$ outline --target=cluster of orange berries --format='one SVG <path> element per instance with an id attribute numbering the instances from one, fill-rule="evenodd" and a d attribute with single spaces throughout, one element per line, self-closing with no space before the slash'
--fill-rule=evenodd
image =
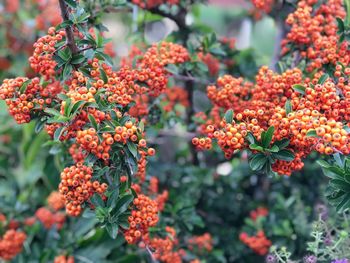
<path id="1" fill-rule="evenodd" d="M 304 58 L 308 59 L 307 70 L 310 72 L 315 69 L 319 69 L 326 64 L 331 64 L 335 65 L 338 62 L 348 65 L 350 61 L 350 55 L 348 49 L 348 45 L 346 41 L 338 45 L 339 37 L 337 34 L 337 25 L 336 18 L 338 17 L 342 19 L 345 17 L 346 13 L 344 9 L 342 0 L 331 0 L 323 2 L 319 5 L 317 0 L 306 0 L 298 2 L 298 8 L 286 18 L 286 23 L 292 27 L 290 31 L 282 42 L 282 54 L 285 54 L 295 47 L 300 51 L 300 55 Z"/>
<path id="2" fill-rule="evenodd" d="M 166 88 L 169 73 L 166 71 L 165 66 L 169 64 L 178 64 L 186 62 L 190 59 L 188 51 L 184 47 L 180 45 L 169 42 L 160 42 L 160 43 L 152 45 L 144 54 L 142 58 L 137 65 L 140 68 L 137 72 L 137 80 L 146 83 L 148 87 L 150 96 L 159 96 Z"/>
<path id="3" fill-rule="evenodd" d="M 217 85 L 212 85 L 207 87 L 207 96 L 212 102 L 214 104 L 225 109 L 233 107 L 233 110 L 236 111 L 242 109 L 243 104 L 249 97 L 250 91 L 254 85 L 250 82 L 246 81 L 242 78 L 236 78 L 232 76 L 228 75 L 221 76 L 217 80 Z"/>
<path id="4" fill-rule="evenodd" d="M 54 260 L 54 263 L 74 263 L 75 261 L 73 256 L 59 255 L 60 256 L 56 256 Z"/>
<path id="5" fill-rule="evenodd" d="M 201 117 L 205 122 L 201 127 L 201 132 L 207 136 L 206 138 L 194 138 L 193 143 L 200 150 L 211 148 L 211 140 L 215 138 L 227 158 L 231 158 L 235 152 L 248 147 L 245 138 L 250 131 L 259 141 L 262 132 L 274 125 L 275 131 L 272 142 L 284 139 L 290 140 L 288 149 L 295 153 L 295 159 L 290 162 L 277 160 L 272 166 L 273 170 L 280 174 L 290 175 L 294 170 L 300 170 L 303 166 L 302 158 L 306 157 L 313 150 L 326 154 L 331 154 L 337 151 L 347 155 L 350 151 L 350 139 L 343 122 L 347 123 L 350 118 L 349 104 L 350 88 L 347 82 L 347 77 L 350 73 L 350 69 L 340 65 L 336 65 L 334 74 L 336 79 L 329 78 L 320 83 L 321 79 L 325 75 L 321 72 L 316 73 L 312 79 L 308 78 L 303 80 L 301 70 L 296 68 L 288 70 L 281 74 L 276 73 L 264 66 L 258 72 L 255 85 L 245 81 L 241 78 L 235 78 L 231 76 L 219 77 L 217 86 L 209 86 L 207 90 L 208 96 L 214 104 L 213 110 L 214 114 L 209 118 Z M 216 107 L 225 111 L 229 109 L 234 109 L 234 118 L 232 123 L 226 123 L 226 119 L 216 118 L 221 114 Z M 305 88 L 304 95 L 292 87 L 297 84 Z M 287 113 L 285 107 L 289 100 L 291 111 Z M 316 131 L 317 138 L 309 136 L 311 131 Z"/>
<path id="6" fill-rule="evenodd" d="M 82 211 L 82 204 L 88 200 L 95 193 L 102 195 L 106 190 L 108 186 L 104 183 L 101 184 L 97 181 L 91 181 L 93 171 L 91 167 L 84 166 L 82 163 L 78 163 L 70 167 L 66 167 L 61 174 L 61 181 L 59 185 L 59 192 L 63 197 L 65 201 L 66 209 L 67 214 L 73 216 L 78 216 Z"/>
<path id="7" fill-rule="evenodd" d="M 24 232 L 11 229 L 7 230 L 1 238 L 0 241 L 0 259 L 6 260 L 10 260 L 12 259 L 18 254 L 22 251 L 24 241 L 25 241 L 27 236 Z"/>
<path id="8" fill-rule="evenodd" d="M 23 77 L 18 77 L 14 79 L 5 79 L 0 87 L 0 99 L 5 101 L 8 107 L 10 113 L 19 124 L 28 123 L 31 119 L 31 115 L 35 109 L 35 111 L 41 110 L 47 105 L 51 104 L 52 100 L 51 97 L 57 95 L 57 90 L 53 89 L 49 89 L 53 87 L 51 85 L 45 88 L 41 85 L 39 78 L 30 79 Z"/>
<path id="9" fill-rule="evenodd" d="M 175 5 L 179 4 L 180 0 L 132 0 L 132 3 L 139 6 L 140 7 L 144 9 L 149 9 L 154 8 L 163 4 L 171 5 Z"/>
<path id="10" fill-rule="evenodd" d="M 87 151 L 93 153 L 97 158 L 105 160 L 108 160 L 110 156 L 109 153 L 111 146 L 114 142 L 112 135 L 108 133 L 104 133 L 102 134 L 102 138 L 103 140 L 101 144 L 99 142 L 99 138 L 97 134 L 97 132 L 94 128 L 90 128 L 87 130 L 82 130 L 77 132 L 76 141 L 77 144 Z"/>
<path id="11" fill-rule="evenodd" d="M 53 59 L 53 54 L 56 50 L 55 46 L 57 42 L 61 41 L 65 36 L 65 31 L 61 31 L 57 33 L 54 27 L 50 27 L 48 31 L 48 35 L 42 37 L 37 40 L 34 44 L 34 50 L 33 54 L 29 59 L 30 65 L 33 70 L 37 73 L 39 73 L 47 79 L 47 80 L 51 78 L 56 74 L 55 69 L 57 63 Z"/>
<path id="12" fill-rule="evenodd" d="M 146 196 L 140 193 L 133 201 L 134 208 L 132 209 L 131 214 L 128 218 L 129 225 L 129 229 L 125 230 L 124 233 L 125 238 L 128 243 L 135 243 L 141 240 L 144 236 L 148 234 L 148 229 L 156 225 L 158 221 L 158 212 L 157 203 Z"/>
<path id="13" fill-rule="evenodd" d="M 259 255 L 265 255 L 268 253 L 269 249 L 272 244 L 270 240 L 266 237 L 264 232 L 261 230 L 259 230 L 255 236 L 250 236 L 246 233 L 245 232 L 241 233 L 239 237 L 241 241 L 249 247 L 256 253 Z"/>
<path id="14" fill-rule="evenodd" d="M 176 230 L 171 227 L 167 226 L 166 225 L 165 230 L 167 232 L 167 236 L 164 238 L 157 237 L 149 238 L 149 236 L 146 237 L 144 243 L 148 245 L 154 252 L 153 254 L 156 260 L 158 260 L 165 263 L 180 263 L 182 262 L 182 258 L 187 253 L 182 249 L 178 249 L 177 251 L 176 246 L 177 246 L 179 242 L 176 235 Z"/>
<path id="15" fill-rule="evenodd" d="M 204 233 L 203 235 L 195 236 L 191 237 L 188 241 L 188 247 L 190 250 L 194 250 L 195 249 L 199 251 L 200 252 L 206 251 L 209 252 L 213 249 L 213 241 L 211 235 L 208 233 Z"/>
<path id="16" fill-rule="evenodd" d="M 50 193 L 50 194 L 47 198 L 47 202 L 49 207 L 55 211 L 61 210 L 65 205 L 64 200 L 59 192 L 55 191 L 54 191 Z"/>
<path id="17" fill-rule="evenodd" d="M 50 229 L 55 226 L 59 231 L 63 226 L 65 222 L 65 214 L 61 212 L 51 212 L 48 208 L 44 207 L 42 207 L 36 210 L 35 216 L 43 225 L 46 229 Z"/>
<path id="18" fill-rule="evenodd" d="M 123 126 L 117 126 L 115 127 L 115 131 L 114 140 L 121 143 L 126 144 L 128 140 L 135 142 L 138 140 L 137 131 L 137 126 L 132 123 L 131 121 L 127 121 Z"/>
<path id="19" fill-rule="evenodd" d="M 184 89 L 180 87 L 174 86 L 176 87 L 173 87 L 166 89 L 164 93 L 164 98 L 161 100 L 167 103 L 164 107 L 164 110 L 167 112 L 174 110 L 176 104 L 179 104 L 185 107 L 188 107 L 189 105 L 188 96 L 188 92 Z"/>

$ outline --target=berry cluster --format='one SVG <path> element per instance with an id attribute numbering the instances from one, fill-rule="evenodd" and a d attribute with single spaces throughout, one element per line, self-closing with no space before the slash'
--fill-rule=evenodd
<path id="1" fill-rule="evenodd" d="M 33 70 L 37 73 L 39 73 L 47 79 L 47 80 L 51 78 L 56 74 L 55 69 L 57 63 L 53 59 L 53 54 L 56 50 L 55 46 L 57 42 L 61 41 L 65 36 L 65 31 L 61 31 L 57 33 L 56 32 L 55 28 L 51 27 L 48 31 L 48 35 L 42 37 L 37 40 L 34 45 L 34 50 L 33 54 L 29 59 L 30 65 Z"/>
<path id="2" fill-rule="evenodd" d="M 213 241 L 211 235 L 208 233 L 204 233 L 206 234 L 191 237 L 188 241 L 188 248 L 191 250 L 197 250 L 200 252 L 206 251 L 210 252 L 213 248 Z"/>
<path id="3" fill-rule="evenodd" d="M 148 228 L 156 225 L 158 221 L 158 212 L 157 203 L 146 196 L 142 194 L 135 198 L 133 202 L 134 206 L 128 219 L 129 225 L 129 229 L 125 230 L 124 233 L 125 238 L 128 243 L 135 243 L 141 240 L 144 236 L 148 234 Z"/>
<path id="4" fill-rule="evenodd" d="M 79 163 L 70 167 L 66 167 L 61 174 L 61 181 L 59 185 L 59 192 L 63 197 L 65 201 L 66 209 L 67 214 L 73 216 L 78 216 L 82 211 L 82 204 L 88 200 L 94 193 L 103 194 L 107 188 L 107 184 L 103 183 L 101 184 L 97 181 L 91 181 L 93 171 L 91 167 L 84 166 L 82 163 Z"/>
<path id="5" fill-rule="evenodd" d="M 241 233 L 239 237 L 241 241 L 249 247 L 256 253 L 260 255 L 265 255 L 268 253 L 269 249 L 272 244 L 270 240 L 266 238 L 266 237 L 263 231 L 261 230 L 257 232 L 258 233 L 254 236 L 250 236 L 246 233 L 245 232 Z"/>
<path id="6" fill-rule="evenodd" d="M 62 228 L 65 222 L 65 214 L 60 212 L 52 212 L 48 209 L 44 207 L 41 207 L 36 211 L 35 216 L 43 225 L 46 229 L 50 229 L 55 226 L 58 230 Z"/>
<path id="7" fill-rule="evenodd" d="M 183 105 L 181 106 L 188 107 L 189 105 L 188 96 L 188 92 L 184 89 L 180 87 L 175 86 L 167 89 L 166 90 L 164 94 L 164 98 L 161 100 L 167 103 L 164 107 L 164 109 L 166 112 L 175 111 L 175 106 L 178 104 Z"/>
<path id="8" fill-rule="evenodd" d="M 320 6 L 317 0 L 309 0 L 307 1 L 299 1 L 297 9 L 286 18 L 286 23 L 292 27 L 290 31 L 282 42 L 282 54 L 286 54 L 296 46 L 302 57 L 307 59 L 307 70 L 310 72 L 316 69 L 320 69 L 323 65 L 330 64 L 334 65 L 338 62 L 348 65 L 350 61 L 350 56 L 348 51 L 347 42 L 345 41 L 338 45 L 339 37 L 337 34 L 337 26 L 336 17 L 344 18 L 346 14 L 343 5 L 343 1 L 339 0 L 332 0 L 323 2 Z"/>
<path id="9" fill-rule="evenodd" d="M 0 259 L 6 260 L 10 260 L 13 258 L 22 251 L 23 244 L 26 239 L 26 234 L 23 232 L 10 229 L 11 230 L 7 230 L 0 240 Z"/>
<path id="10" fill-rule="evenodd" d="M 182 249 L 177 250 L 176 247 L 177 246 L 179 242 L 177 238 L 175 229 L 172 228 L 168 226 L 165 229 L 166 233 L 167 231 L 167 236 L 164 238 L 157 237 L 151 238 L 150 239 L 148 235 L 145 239 L 145 244 L 147 244 L 154 252 L 153 256 L 154 254 L 155 259 L 165 263 L 181 263 L 182 261 L 182 257 L 186 254 L 184 250 Z"/>
<path id="11" fill-rule="evenodd" d="M 321 72 L 315 73 L 312 78 L 303 79 L 301 70 L 296 68 L 280 74 L 275 73 L 264 66 L 258 72 L 255 85 L 238 78 L 227 76 L 218 79 L 217 86 L 211 86 L 207 87 L 208 96 L 217 108 L 213 108 L 211 116 L 202 118 L 206 125 L 202 126 L 200 131 L 208 136 L 205 138 L 194 138 L 192 142 L 200 150 L 211 148 L 211 140 L 215 139 L 227 158 L 231 158 L 236 151 L 247 148 L 248 144 L 245 139 L 248 133 L 252 134 L 259 140 L 263 131 L 267 130 L 269 126 L 274 126 L 275 132 L 272 139 L 272 143 L 283 139 L 289 139 L 288 149 L 295 153 L 295 159 L 290 162 L 277 160 L 272 166 L 273 170 L 280 174 L 290 175 L 294 170 L 300 170 L 303 166 L 302 158 L 306 157 L 313 149 L 323 154 L 331 154 L 335 152 L 346 154 L 350 152 L 349 135 L 344 127 L 350 118 L 349 103 L 349 86 L 346 78 L 350 72 L 348 67 L 336 65 L 333 78 L 327 77 Z M 227 123 L 226 119 L 216 118 L 220 113 L 229 109 L 234 109 L 234 118 L 231 123 Z M 290 106 L 289 113 L 286 108 L 288 102 Z M 316 136 L 310 136 L 314 130 Z"/>
<path id="12" fill-rule="evenodd" d="M 59 192 L 55 191 L 52 191 L 48 197 L 47 196 L 47 201 L 48 205 L 52 210 L 57 211 L 63 209 L 65 205 L 64 200 Z"/>
<path id="13" fill-rule="evenodd" d="M 52 104 L 52 98 L 62 89 L 55 83 L 51 84 L 44 87 L 40 84 L 39 78 L 30 79 L 22 77 L 18 77 L 14 79 L 5 79 L 0 87 L 0 99 L 5 101 L 8 107 L 9 112 L 19 124 L 28 123 L 31 119 L 31 115 L 38 111 L 42 110 L 48 105 Z"/>

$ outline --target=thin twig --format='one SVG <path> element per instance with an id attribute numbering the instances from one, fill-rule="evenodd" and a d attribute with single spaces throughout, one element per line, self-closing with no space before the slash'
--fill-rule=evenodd
<path id="1" fill-rule="evenodd" d="M 157 263 L 158 262 L 155 258 L 152 252 L 149 247 L 150 246 L 146 246 L 146 249 L 149 254 L 151 259 L 153 263 Z"/>
<path id="2" fill-rule="evenodd" d="M 79 52 L 81 52 L 94 48 L 93 46 L 87 46 L 87 47 L 80 49 Z"/>

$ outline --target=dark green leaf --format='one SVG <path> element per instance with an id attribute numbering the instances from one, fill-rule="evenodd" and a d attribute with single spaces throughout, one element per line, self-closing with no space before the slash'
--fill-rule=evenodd
<path id="1" fill-rule="evenodd" d="M 305 93 L 305 89 L 307 89 L 303 86 L 299 84 L 296 84 L 292 86 L 293 90 L 299 93 L 304 95 Z"/>
<path id="2" fill-rule="evenodd" d="M 280 150 L 278 153 L 274 153 L 271 155 L 277 159 L 281 160 L 288 161 L 288 162 L 294 160 L 295 156 L 294 155 L 291 151 L 286 149 L 284 149 Z"/>
<path id="3" fill-rule="evenodd" d="M 287 115 L 292 112 L 292 105 L 290 100 L 288 99 L 285 104 L 285 108 L 286 114 Z"/>
<path id="4" fill-rule="evenodd" d="M 25 93 L 27 88 L 28 84 L 31 83 L 31 79 L 27 79 L 29 80 L 24 81 L 21 86 L 19 90 L 21 94 Z"/>
<path id="5" fill-rule="evenodd" d="M 233 110 L 231 109 L 227 111 L 226 112 L 224 117 L 226 121 L 226 123 L 227 123 L 231 124 L 233 120 Z"/>
<path id="6" fill-rule="evenodd" d="M 249 164 L 252 170 L 257 171 L 257 170 L 261 170 L 263 168 L 267 161 L 267 157 L 263 154 L 261 153 L 257 153 L 259 154 L 252 155 L 254 156 L 250 159 Z"/>
<path id="7" fill-rule="evenodd" d="M 118 231 L 119 227 L 117 223 L 107 223 L 106 225 L 106 229 L 108 233 L 112 239 L 116 239 L 117 235 L 118 235 Z"/>
<path id="8" fill-rule="evenodd" d="M 261 137 L 261 142 L 263 147 L 266 148 L 270 145 L 274 132 L 275 129 L 274 126 L 270 126 L 266 132 L 262 132 Z"/>
<path id="9" fill-rule="evenodd" d="M 92 126 L 97 132 L 98 129 L 98 125 L 95 118 L 90 113 L 88 116 L 88 120 L 89 119 Z"/>
<path id="10" fill-rule="evenodd" d="M 329 77 L 329 75 L 327 74 L 323 74 L 318 81 L 318 85 L 319 84 L 323 85 L 325 82 Z"/>
<path id="11" fill-rule="evenodd" d="M 120 198 L 117 202 L 113 211 L 116 211 L 115 215 L 119 215 L 125 212 L 128 208 L 128 207 L 133 200 L 134 199 L 133 195 L 129 194 Z"/>
<path id="12" fill-rule="evenodd" d="M 62 126 L 62 127 L 57 128 L 55 132 L 54 133 L 54 139 L 55 141 L 59 141 L 59 140 L 65 129 L 66 128 Z"/>

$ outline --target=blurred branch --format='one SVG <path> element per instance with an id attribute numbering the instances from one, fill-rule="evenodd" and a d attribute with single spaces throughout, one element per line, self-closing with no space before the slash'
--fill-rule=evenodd
<path id="1" fill-rule="evenodd" d="M 173 78 L 178 80 L 187 81 L 203 84 L 208 85 L 212 84 L 211 83 L 210 81 L 203 79 L 196 78 L 192 76 L 187 75 L 183 75 L 175 74 L 171 73 Z"/>

